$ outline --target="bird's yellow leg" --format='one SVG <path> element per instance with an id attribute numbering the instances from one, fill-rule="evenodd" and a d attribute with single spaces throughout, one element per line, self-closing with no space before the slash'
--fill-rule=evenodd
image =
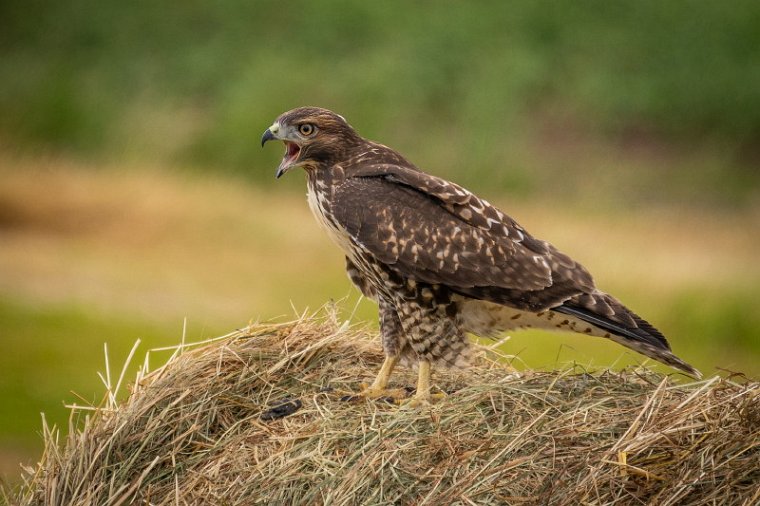
<path id="1" fill-rule="evenodd" d="M 436 394 L 431 394 L 431 365 L 429 361 L 425 360 L 421 360 L 418 364 L 418 378 L 416 392 L 413 398 L 406 403 L 408 406 L 415 407 L 423 405 L 429 405 L 432 401 L 441 399 L 446 395 L 442 393 Z"/>
<path id="2" fill-rule="evenodd" d="M 398 356 L 386 356 L 378 374 L 372 384 L 368 386 L 362 385 L 363 389 L 360 395 L 363 397 L 373 399 L 383 397 L 391 397 L 395 399 L 400 399 L 406 396 L 404 389 L 387 389 L 390 377 L 393 370 L 398 361 Z"/>

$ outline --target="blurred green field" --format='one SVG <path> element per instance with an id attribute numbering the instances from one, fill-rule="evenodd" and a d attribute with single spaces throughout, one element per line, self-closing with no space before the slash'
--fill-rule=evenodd
<path id="1" fill-rule="evenodd" d="M 344 275 L 341 255 L 314 223 L 304 202 L 304 179 L 295 173 L 273 184 L 280 151 L 258 147 L 261 133 L 279 113 L 300 105 L 320 105 L 341 113 L 365 136 L 395 147 L 424 169 L 466 185 L 506 210 L 538 237 L 548 239 L 591 269 L 601 288 L 614 293 L 664 331 L 677 354 L 707 373 L 735 371 L 760 377 L 760 77 L 760 3 L 751 0 L 683 2 L 518 1 L 362 2 L 156 2 L 9 0 L 0 3 L 0 341 L 7 346 L 0 359 L 0 476 L 17 479 L 19 462 L 32 462 L 41 448 L 39 414 L 64 427 L 68 416 L 63 403 L 96 402 L 102 394 L 103 343 L 108 343 L 113 368 L 121 365 L 134 341 L 141 338 L 140 357 L 151 347 L 178 344 L 187 317 L 187 341 L 214 337 L 254 319 L 284 318 L 335 299 L 355 321 L 375 321 L 374 305 L 360 299 Z M 642 360 L 612 343 L 577 336 L 518 332 L 503 347 L 517 367 L 622 366 Z"/>
<path id="2" fill-rule="evenodd" d="M 269 182 L 269 173 L 251 168 L 274 159 L 254 142 L 266 121 L 298 105 L 319 105 L 340 111 L 367 137 L 380 139 L 469 187 L 497 187 L 508 193 L 538 195 L 547 187 L 561 191 L 570 181 L 584 198 L 597 197 L 599 186 L 617 188 L 617 200 L 717 201 L 725 205 L 744 203 L 757 192 L 760 144 L 760 4 L 752 0 L 683 2 L 518 1 L 358 2 L 347 0 L 281 3 L 254 1 L 159 3 L 147 1 L 79 0 L 69 2 L 13 0 L 0 4 L 0 134 L 16 150 L 56 149 L 79 155 L 146 160 L 235 172 L 260 182 Z M 617 160 L 610 172 L 610 150 L 624 149 L 652 159 L 645 169 Z M 545 152 L 549 160 L 537 160 L 525 152 Z"/>

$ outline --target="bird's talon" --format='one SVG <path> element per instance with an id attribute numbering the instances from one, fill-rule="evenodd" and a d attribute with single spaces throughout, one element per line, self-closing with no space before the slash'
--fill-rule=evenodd
<path id="1" fill-rule="evenodd" d="M 406 408 L 412 409 L 416 409 L 428 407 L 433 406 L 429 398 L 419 397 L 415 397 L 401 402 L 401 405 Z"/>
<path id="2" fill-rule="evenodd" d="M 409 399 L 402 400 L 402 404 L 406 407 L 412 408 L 429 407 L 438 402 L 446 398 L 447 394 L 443 392 L 439 392 L 439 393 L 423 395 L 419 396 L 415 396 Z"/>
<path id="3" fill-rule="evenodd" d="M 403 389 L 369 389 L 362 392 L 361 395 L 367 398 L 374 399 L 382 399 L 386 398 L 401 399 L 409 397 Z"/>

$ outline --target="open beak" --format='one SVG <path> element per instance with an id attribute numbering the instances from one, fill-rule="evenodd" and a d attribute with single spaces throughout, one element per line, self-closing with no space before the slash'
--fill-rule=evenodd
<path id="1" fill-rule="evenodd" d="M 262 148 L 266 142 L 272 140 L 283 140 L 286 149 L 282 161 L 278 167 L 275 175 L 278 179 L 294 166 L 300 154 L 301 148 L 299 145 L 294 142 L 288 140 L 282 139 L 276 135 L 280 130 L 279 126 L 277 123 L 266 130 L 262 136 L 261 141 Z"/>

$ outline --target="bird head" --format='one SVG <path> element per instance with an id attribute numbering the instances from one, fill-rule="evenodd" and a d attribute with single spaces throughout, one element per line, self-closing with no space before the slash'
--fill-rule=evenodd
<path id="1" fill-rule="evenodd" d="M 361 139 L 343 117 L 326 109 L 311 107 L 301 107 L 282 114 L 276 120 L 264 133 L 261 139 L 262 147 L 268 140 L 282 140 L 285 145 L 285 153 L 276 173 L 277 179 L 291 169 L 297 167 L 303 167 L 307 169 L 317 169 L 329 168 L 344 152 Z"/>

